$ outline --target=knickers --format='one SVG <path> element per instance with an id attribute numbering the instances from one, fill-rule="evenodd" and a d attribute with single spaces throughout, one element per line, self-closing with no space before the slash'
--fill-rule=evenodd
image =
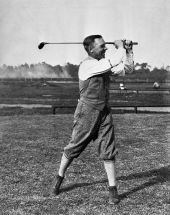
<path id="1" fill-rule="evenodd" d="M 81 101 L 80 100 L 75 111 L 74 118 L 73 129 L 71 139 L 69 143 L 64 149 L 64 153 L 67 158 L 75 158 L 79 156 L 80 154 L 92 140 L 98 143 L 98 151 L 100 158 L 107 161 L 108 160 L 114 160 L 116 153 L 117 155 L 117 150 L 115 146 L 115 143 L 114 128 L 112 116 L 109 109 L 106 107 L 101 111 L 97 110 Z"/>

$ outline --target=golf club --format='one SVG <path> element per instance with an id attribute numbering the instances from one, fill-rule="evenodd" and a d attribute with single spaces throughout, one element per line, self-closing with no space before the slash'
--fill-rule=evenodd
<path id="1" fill-rule="evenodd" d="M 64 44 L 66 45 L 71 44 L 84 44 L 81 42 L 60 42 L 56 43 L 46 42 L 41 42 L 38 46 L 39 49 L 42 49 L 45 45 L 50 44 L 59 44 L 57 45 Z M 113 44 L 113 45 L 116 43 L 112 42 L 107 42 L 104 44 Z M 138 43 L 136 42 L 132 42 L 132 45 L 138 45 Z"/>

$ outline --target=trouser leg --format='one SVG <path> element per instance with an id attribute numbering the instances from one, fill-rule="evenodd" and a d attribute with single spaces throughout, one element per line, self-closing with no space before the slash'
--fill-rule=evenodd
<path id="1" fill-rule="evenodd" d="M 75 113 L 74 118 L 73 130 L 70 142 L 69 143 L 64 149 L 64 153 L 67 158 L 77 158 L 87 146 L 94 138 L 94 136 L 98 130 L 100 122 L 100 111 L 93 108 L 84 103 L 79 103 L 79 105 Z"/>
<path id="2" fill-rule="evenodd" d="M 111 113 L 106 109 L 101 120 L 100 128 L 99 129 L 98 134 L 95 141 L 98 143 L 98 152 L 101 159 L 105 161 L 114 161 L 115 159 L 116 154 L 117 156 L 118 151 L 116 147 L 115 137 L 114 130 L 113 119 Z"/>

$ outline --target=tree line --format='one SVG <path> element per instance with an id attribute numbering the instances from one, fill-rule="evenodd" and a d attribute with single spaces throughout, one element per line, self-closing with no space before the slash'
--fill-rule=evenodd
<path id="1" fill-rule="evenodd" d="M 5 65 L 5 64 L 0 67 L 0 78 L 72 78 L 77 77 L 78 66 L 68 63 L 66 65 L 62 66 L 59 65 L 53 66 L 44 62 L 41 63 L 33 64 L 28 65 L 27 63 L 19 65 L 20 66 L 11 66 Z"/>
<path id="2" fill-rule="evenodd" d="M 41 63 L 33 64 L 28 65 L 27 63 L 19 65 L 20 66 L 11 66 L 5 65 L 5 64 L 0 67 L 0 78 L 26 78 L 24 79 L 31 78 L 69 78 L 78 79 L 78 71 L 79 65 L 75 65 L 70 63 L 67 63 L 63 66 L 59 65 L 53 66 L 44 62 Z M 151 68 L 147 63 L 136 63 L 134 67 L 134 71 L 133 73 L 126 76 L 125 79 L 135 80 L 152 81 L 157 81 L 162 82 L 170 80 L 170 68 L 168 67 L 164 68 L 164 67 L 158 69 L 156 67 L 152 69 Z"/>

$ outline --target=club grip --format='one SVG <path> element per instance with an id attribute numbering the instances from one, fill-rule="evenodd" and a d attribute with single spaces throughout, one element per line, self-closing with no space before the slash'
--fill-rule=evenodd
<path id="1" fill-rule="evenodd" d="M 111 44 L 115 45 L 115 43 L 113 42 L 107 42 L 104 44 Z M 131 42 L 133 46 L 134 45 L 138 45 L 138 42 Z"/>
<path id="2" fill-rule="evenodd" d="M 138 45 L 138 42 L 132 42 L 132 45 Z"/>

